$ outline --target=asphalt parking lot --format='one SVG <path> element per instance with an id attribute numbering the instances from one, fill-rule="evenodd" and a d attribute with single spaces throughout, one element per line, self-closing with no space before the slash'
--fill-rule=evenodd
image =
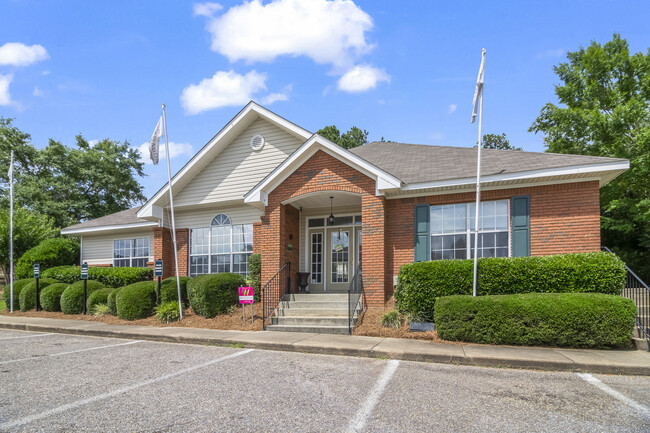
<path id="1" fill-rule="evenodd" d="M 376 359 L 293 353 L 221 347 L 0 330 L 0 431 L 44 431 L 51 432 L 90 431 L 170 432 L 217 431 L 316 431 L 337 432 L 360 431 L 563 431 L 597 432 L 606 431 L 650 431 L 650 377 L 586 375 L 459 366 Z"/>

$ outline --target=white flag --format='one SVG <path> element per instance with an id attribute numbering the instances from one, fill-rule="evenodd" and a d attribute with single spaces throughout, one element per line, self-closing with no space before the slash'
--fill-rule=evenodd
<path id="1" fill-rule="evenodd" d="M 157 124 L 150 140 L 149 145 L 150 158 L 155 166 L 159 161 L 159 142 L 162 135 L 162 115 Z"/>
<path id="2" fill-rule="evenodd" d="M 473 112 L 471 120 L 471 124 L 475 122 L 477 115 L 479 100 L 479 96 L 483 93 L 484 77 L 485 61 L 486 55 L 486 51 L 484 48 L 482 51 L 482 60 L 480 66 L 473 101 Z"/>
<path id="3" fill-rule="evenodd" d="M 10 164 L 8 172 L 8 175 L 9 183 L 12 183 L 13 181 L 13 151 Z"/>

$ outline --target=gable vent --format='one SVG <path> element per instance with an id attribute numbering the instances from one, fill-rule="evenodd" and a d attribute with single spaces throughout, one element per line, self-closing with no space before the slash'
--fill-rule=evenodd
<path id="1" fill-rule="evenodd" d="M 262 135 L 256 134 L 258 135 L 255 135 L 251 138 L 250 145 L 253 150 L 258 151 L 262 149 L 264 147 L 265 141 L 264 137 Z"/>

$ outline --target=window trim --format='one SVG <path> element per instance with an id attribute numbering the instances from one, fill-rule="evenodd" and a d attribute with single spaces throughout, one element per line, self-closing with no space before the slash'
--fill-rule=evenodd
<path id="1" fill-rule="evenodd" d="M 112 262 L 112 267 L 133 267 L 133 259 L 145 259 L 145 263 L 144 267 L 146 268 L 150 258 L 151 247 L 150 236 L 145 236 L 143 237 L 125 238 L 113 239 Z M 135 241 L 141 239 L 146 240 L 147 244 L 147 256 L 135 256 L 131 255 L 127 258 L 115 258 L 115 243 L 118 241 L 130 241 L 131 243 L 129 248 L 132 255 L 135 248 Z M 115 264 L 116 260 L 128 260 L 129 266 L 118 266 Z M 140 267 L 139 265 L 134 267 Z"/>

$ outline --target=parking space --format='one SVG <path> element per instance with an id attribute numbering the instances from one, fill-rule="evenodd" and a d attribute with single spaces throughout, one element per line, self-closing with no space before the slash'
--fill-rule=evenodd
<path id="1" fill-rule="evenodd" d="M 176 344 L 55 334 L 46 336 L 25 332 L 0 330 L 0 431 L 151 431 L 172 432 L 205 431 L 601 431 L 647 431 L 650 427 L 650 414 L 626 404 L 573 374 L 470 367 L 244 349 L 239 348 Z M 650 378 L 597 375 L 598 379 L 647 409 Z"/>

